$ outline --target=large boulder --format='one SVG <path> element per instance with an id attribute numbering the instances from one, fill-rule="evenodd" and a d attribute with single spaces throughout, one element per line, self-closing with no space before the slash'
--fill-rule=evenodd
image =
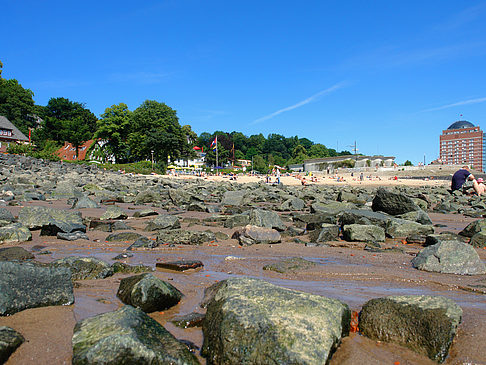
<path id="1" fill-rule="evenodd" d="M 258 227 L 256 226 L 248 225 L 236 231 L 235 231 L 232 237 L 238 239 L 240 245 L 244 246 L 256 244 L 268 244 L 277 243 L 281 242 L 281 237 L 280 233 L 276 230 L 271 228 Z"/>
<path id="2" fill-rule="evenodd" d="M 481 260 L 479 256 L 473 247 L 463 242 L 457 241 L 441 241 L 438 243 L 425 248 L 412 260 L 412 264 L 416 269 L 427 271 L 454 274 L 469 275 L 486 274 L 486 266 Z"/>
<path id="3" fill-rule="evenodd" d="M 384 212 L 393 215 L 398 215 L 403 214 L 420 209 L 411 198 L 401 193 L 395 193 L 383 188 L 379 188 L 372 202 L 372 210 Z"/>
<path id="4" fill-rule="evenodd" d="M 481 231 L 480 231 L 472 236 L 469 243 L 471 246 L 479 248 L 482 248 L 486 247 L 486 229 Z"/>
<path id="5" fill-rule="evenodd" d="M 356 208 L 356 205 L 352 203 L 346 202 L 330 201 L 325 202 L 318 202 L 311 204 L 311 213 L 317 213 L 332 214 L 336 215 L 344 211 Z"/>
<path id="6" fill-rule="evenodd" d="M 118 232 L 120 233 L 115 233 L 108 235 L 105 239 L 105 241 L 110 242 L 125 242 L 134 241 L 140 239 L 144 237 L 143 235 L 135 232 Z"/>
<path id="7" fill-rule="evenodd" d="M 350 224 L 343 227 L 343 238 L 347 241 L 370 242 L 385 242 L 385 230 L 381 227 L 373 225 Z"/>
<path id="8" fill-rule="evenodd" d="M 349 330 L 350 314 L 348 306 L 338 300 L 279 287 L 258 279 L 244 278 L 232 278 L 219 283 L 214 291 L 214 296 L 207 306 L 207 311 L 203 326 L 204 341 L 202 351 L 203 355 L 209 364 L 325 364 L 339 344 L 342 336 L 346 336 Z"/>
<path id="9" fill-rule="evenodd" d="M 274 271 L 280 273 L 285 273 L 305 270 L 317 266 L 317 263 L 298 257 L 292 257 L 294 258 L 289 258 L 281 260 L 275 263 L 266 265 L 263 268 L 263 270 L 267 270 Z"/>
<path id="10" fill-rule="evenodd" d="M 434 227 L 431 225 L 425 225 L 415 222 L 396 218 L 389 221 L 386 228 L 386 235 L 392 238 L 402 237 L 406 237 L 412 235 L 419 235 L 426 236 L 434 233 Z"/>
<path id="11" fill-rule="evenodd" d="M 249 220 L 250 218 L 249 224 L 260 227 L 271 228 L 275 229 L 279 231 L 285 231 L 286 227 L 276 212 L 259 209 L 255 209 L 250 211 L 249 216 Z"/>
<path id="12" fill-rule="evenodd" d="M 388 297 L 373 299 L 365 303 L 360 314 L 359 329 L 362 334 L 374 340 L 396 343 L 409 348 L 438 362 L 444 362 L 462 316 L 462 309 L 450 299 L 444 297 L 430 296 L 392 296 Z"/>
<path id="13" fill-rule="evenodd" d="M 23 242 L 32 240 L 32 235 L 29 229 L 25 226 L 19 223 L 13 223 L 6 226 L 0 228 L 0 243 L 19 242 Z"/>
<path id="14" fill-rule="evenodd" d="M 103 261 L 93 257 L 84 257 L 70 256 L 54 261 L 51 265 L 58 267 L 65 267 L 70 269 L 72 273 L 72 280 L 101 279 L 111 276 L 114 274 L 112 266 Z"/>
<path id="15" fill-rule="evenodd" d="M 156 277 L 152 274 L 142 274 L 140 275 L 128 277 L 121 280 L 117 295 L 123 303 L 139 308 L 145 312 L 151 312 L 165 310 L 177 304 L 182 299 L 182 293 L 176 288 L 170 284 Z"/>
<path id="16" fill-rule="evenodd" d="M 160 364 L 195 365 L 199 363 L 195 356 L 188 349 L 185 345 L 180 342 L 162 326 L 143 312 L 130 306 L 125 306 L 115 311 L 102 314 L 89 318 L 77 323 L 75 327 L 72 341 L 73 345 L 72 365 L 101 364 L 119 365 L 126 364 Z"/>
<path id="17" fill-rule="evenodd" d="M 4 261 L 0 263 L 0 315 L 5 316 L 30 308 L 57 305 L 69 305 L 74 303 L 73 287 L 71 279 L 71 272 L 69 269 L 24 262 L 23 263 Z"/>
<path id="18" fill-rule="evenodd" d="M 196 245 L 200 245 L 206 242 L 216 241 L 215 233 L 209 232 L 205 232 L 191 231 L 179 229 L 173 230 L 160 230 L 157 235 L 157 240 L 156 240 L 158 244 L 173 244 Z"/>
<path id="19" fill-rule="evenodd" d="M 18 218 L 19 223 L 20 223 L 32 230 L 41 229 L 41 235 L 51 235 L 55 236 L 58 232 L 69 233 L 76 231 L 86 232 L 86 227 L 83 222 L 81 213 L 76 211 L 70 211 L 39 206 L 34 206 L 32 207 L 25 207 L 20 210 Z"/>
<path id="20" fill-rule="evenodd" d="M 12 328 L 5 326 L 0 326 L 0 364 L 5 363 L 10 356 L 25 340 L 23 336 Z"/>
<path id="21" fill-rule="evenodd" d="M 181 228 L 181 225 L 179 220 L 180 219 L 175 216 L 171 215 L 161 215 L 148 222 L 147 226 L 143 229 L 146 231 L 152 231 L 168 229 L 176 229 Z"/>

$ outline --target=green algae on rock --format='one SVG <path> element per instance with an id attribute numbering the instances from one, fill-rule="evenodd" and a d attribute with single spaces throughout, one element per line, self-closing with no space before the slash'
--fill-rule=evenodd
<path id="1" fill-rule="evenodd" d="M 206 316 L 203 326 L 204 340 L 202 353 L 207 359 L 208 364 L 253 364 L 264 363 L 287 364 L 325 364 L 339 344 L 342 337 L 349 333 L 350 313 L 348 306 L 338 300 L 279 287 L 264 281 L 250 278 L 232 278 L 218 283 L 213 297 L 208 304 Z"/>
<path id="2" fill-rule="evenodd" d="M 72 341 L 73 345 L 72 365 L 91 364 L 95 363 L 116 365 L 127 364 L 160 364 L 193 365 L 200 363 L 184 344 L 180 342 L 162 326 L 142 311 L 127 305 L 116 311 L 106 313 L 89 318 L 77 323 L 75 327 Z"/>
<path id="3" fill-rule="evenodd" d="M 362 334 L 372 339 L 387 342 L 393 342 L 411 349 L 416 352 L 427 356 L 433 360 L 443 362 L 447 355 L 458 325 L 461 321 L 462 315 L 462 310 L 458 305 L 448 298 L 435 296 L 395 296 L 373 299 L 365 303 L 360 314 L 359 328 Z"/>

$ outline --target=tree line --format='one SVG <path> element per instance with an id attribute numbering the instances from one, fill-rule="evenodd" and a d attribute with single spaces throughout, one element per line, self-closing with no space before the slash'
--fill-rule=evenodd
<path id="1" fill-rule="evenodd" d="M 291 164 L 300 163 L 309 158 L 318 158 L 352 154 L 348 151 L 337 151 L 322 144 L 315 143 L 306 138 L 288 137 L 278 134 L 270 134 L 266 137 L 262 134 L 247 136 L 240 132 L 234 131 L 230 133 L 222 131 L 204 132 L 198 136 L 189 124 L 181 125 L 176 111 L 164 103 L 152 100 L 145 100 L 139 107 L 132 111 L 123 103 L 108 107 L 99 118 L 87 108 L 85 104 L 62 97 L 52 97 L 45 106 L 36 105 L 33 99 L 34 94 L 31 90 L 24 88 L 16 79 L 5 79 L 1 77 L 2 65 L 0 61 L 0 114 L 8 119 L 26 135 L 31 131 L 32 140 L 38 149 L 53 151 L 62 146 L 65 141 L 71 142 L 76 149 L 89 139 L 100 139 L 107 142 L 103 146 L 106 156 L 113 156 L 117 163 L 127 163 L 148 160 L 152 158 L 165 166 L 169 160 L 195 158 L 194 147 L 198 147 L 206 153 L 206 163 L 213 166 L 216 162 L 216 153 L 210 146 L 217 135 L 219 164 L 234 163 L 242 159 L 253 160 L 255 169 L 265 172 L 269 165 L 287 166 Z"/>

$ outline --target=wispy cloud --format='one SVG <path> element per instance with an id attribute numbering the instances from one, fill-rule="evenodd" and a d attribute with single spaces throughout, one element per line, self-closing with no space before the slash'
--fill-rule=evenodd
<path id="1" fill-rule="evenodd" d="M 251 125 L 263 122 L 283 113 L 296 109 L 312 102 L 316 100 L 320 97 L 324 95 L 329 94 L 333 92 L 346 86 L 348 84 L 345 82 L 340 82 L 305 99 L 297 103 L 287 107 L 278 110 L 274 112 L 263 117 L 259 118 L 250 123 Z"/>
<path id="2" fill-rule="evenodd" d="M 450 108 L 458 106 L 481 103 L 486 102 L 486 97 L 482 97 L 482 98 L 471 99 L 457 102 L 437 107 L 424 110 L 421 112 L 428 112 L 441 110 Z"/>
<path id="3" fill-rule="evenodd" d="M 455 30 L 456 29 L 464 26 L 478 19 L 482 18 L 483 14 L 482 14 L 486 9 L 486 2 L 483 2 L 476 5 L 468 7 L 456 14 L 452 17 L 442 23 L 435 26 L 435 29 L 441 31 Z"/>
<path id="4" fill-rule="evenodd" d="M 139 83 L 148 84 L 158 83 L 167 78 L 170 74 L 166 73 L 146 72 L 133 72 L 131 73 L 118 73 L 110 75 L 109 80 L 116 82 L 135 82 Z"/>

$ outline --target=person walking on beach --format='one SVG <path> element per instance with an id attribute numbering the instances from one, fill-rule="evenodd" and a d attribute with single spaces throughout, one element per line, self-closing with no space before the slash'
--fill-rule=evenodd
<path id="1" fill-rule="evenodd" d="M 455 172 L 452 178 L 451 187 L 452 192 L 456 190 L 462 189 L 467 189 L 468 187 L 466 183 L 468 181 L 472 181 L 472 186 L 476 193 L 480 196 L 484 192 L 482 188 L 480 188 L 478 183 L 475 178 L 473 174 L 468 171 L 468 166 L 463 166 L 462 168 Z"/>

